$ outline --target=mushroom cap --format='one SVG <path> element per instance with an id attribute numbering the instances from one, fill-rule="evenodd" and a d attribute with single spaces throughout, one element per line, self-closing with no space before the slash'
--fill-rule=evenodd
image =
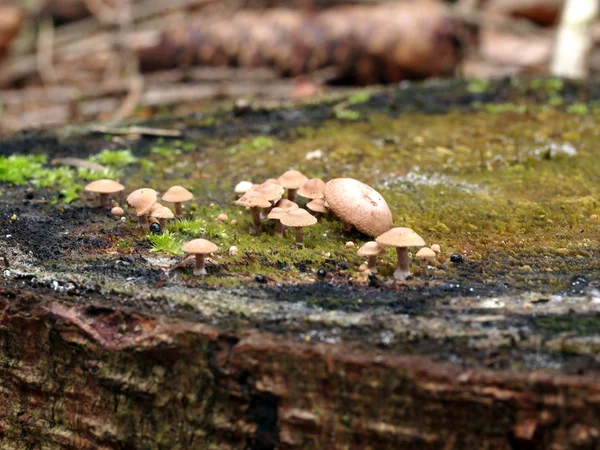
<path id="1" fill-rule="evenodd" d="M 154 213 L 157 210 L 164 207 L 163 205 L 157 202 L 153 204 L 149 211 L 150 214 Z"/>
<path id="2" fill-rule="evenodd" d="M 195 239 L 190 241 L 183 245 L 182 249 L 185 253 L 192 254 L 207 254 L 215 252 L 219 249 L 214 243 L 204 239 Z"/>
<path id="3" fill-rule="evenodd" d="M 116 206 L 111 209 L 111 214 L 117 216 L 121 216 L 125 213 L 124 212 L 123 208 L 119 207 L 120 206 Z"/>
<path id="4" fill-rule="evenodd" d="M 249 207 L 269 208 L 271 204 L 264 195 L 259 192 L 253 190 L 247 192 L 239 199 L 234 203 L 241 206 Z"/>
<path id="5" fill-rule="evenodd" d="M 258 192 L 264 195 L 269 202 L 277 201 L 281 198 L 285 190 L 282 185 L 266 182 L 257 186 L 252 189 L 253 191 Z"/>
<path id="6" fill-rule="evenodd" d="M 173 186 L 166 191 L 162 196 L 162 200 L 167 202 L 176 203 L 188 201 L 194 198 L 193 194 L 183 187 L 181 186 Z"/>
<path id="7" fill-rule="evenodd" d="M 299 206 L 298 204 L 288 199 L 282 199 L 277 202 L 275 206 L 286 210 L 298 208 Z"/>
<path id="8" fill-rule="evenodd" d="M 315 178 L 307 181 L 303 186 L 298 189 L 297 194 L 305 198 L 312 199 L 323 198 L 323 191 L 325 187 L 325 183 L 321 179 Z"/>
<path id="9" fill-rule="evenodd" d="M 369 186 L 357 180 L 349 178 L 337 178 L 326 183 L 324 191 L 324 197 L 330 208 L 336 216 L 346 223 L 352 225 L 360 231 L 371 236 L 378 236 L 392 228 L 393 220 L 391 212 L 384 198 L 375 190 Z"/>
<path id="10" fill-rule="evenodd" d="M 124 190 L 124 186 L 116 181 L 108 179 L 99 179 L 101 180 L 96 180 L 86 185 L 84 189 L 86 191 L 95 193 L 106 194 L 115 193 Z"/>
<path id="11" fill-rule="evenodd" d="M 310 210 L 314 212 L 321 213 L 325 213 L 328 211 L 324 203 L 325 203 L 323 199 L 321 198 L 317 198 L 306 204 L 306 207 Z"/>
<path id="12" fill-rule="evenodd" d="M 436 253 L 431 249 L 427 247 L 423 247 L 415 255 L 418 259 L 425 260 L 435 259 L 436 255 Z"/>
<path id="13" fill-rule="evenodd" d="M 404 227 L 395 227 L 384 233 L 376 238 L 376 242 L 382 246 L 391 247 L 421 247 L 425 245 L 424 240 L 412 229 Z"/>
<path id="14" fill-rule="evenodd" d="M 302 227 L 311 226 L 317 223 L 317 219 L 305 210 L 298 208 L 289 210 L 280 220 L 283 225 L 291 227 Z"/>
<path id="15" fill-rule="evenodd" d="M 151 217 L 154 217 L 160 219 L 171 219 L 175 217 L 173 213 L 170 209 L 166 207 L 161 205 L 160 208 L 156 208 L 155 210 L 151 211 Z"/>
<path id="16" fill-rule="evenodd" d="M 276 220 L 280 220 L 283 216 L 287 214 L 289 211 L 288 209 L 284 209 L 279 207 L 276 207 L 271 210 L 267 216 L 268 219 Z"/>
<path id="17" fill-rule="evenodd" d="M 381 246 L 375 241 L 369 241 L 359 248 L 357 252 L 358 255 L 363 257 L 368 256 L 375 256 L 381 254 L 385 252 L 385 248 Z"/>
<path id="18" fill-rule="evenodd" d="M 434 244 L 430 247 L 432 251 L 433 251 L 437 254 L 438 253 L 440 253 L 441 249 L 439 244 Z"/>
<path id="19" fill-rule="evenodd" d="M 265 181 L 263 184 L 265 183 L 278 184 L 278 185 L 280 184 L 278 180 L 274 178 L 270 178 L 266 180 Z"/>
<path id="20" fill-rule="evenodd" d="M 284 173 L 278 178 L 278 182 L 286 189 L 298 189 L 304 185 L 309 179 L 300 172 L 296 170 L 289 170 Z"/>
<path id="21" fill-rule="evenodd" d="M 243 194 L 245 193 L 252 188 L 253 184 L 252 182 L 246 181 L 240 181 L 234 188 L 234 193 L 239 194 Z"/>
<path id="22" fill-rule="evenodd" d="M 130 206 L 136 209 L 137 216 L 140 216 L 148 213 L 152 207 L 156 203 L 157 197 L 157 193 L 154 189 L 148 188 L 142 188 L 132 192 L 127 198 L 126 202 Z"/>

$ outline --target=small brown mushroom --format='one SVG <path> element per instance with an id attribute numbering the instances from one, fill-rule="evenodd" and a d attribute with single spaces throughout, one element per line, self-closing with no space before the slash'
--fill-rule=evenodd
<path id="1" fill-rule="evenodd" d="M 298 208 L 288 210 L 288 213 L 282 216 L 280 220 L 282 224 L 286 226 L 295 228 L 296 232 L 296 241 L 295 241 L 297 245 L 303 245 L 303 227 L 311 226 L 317 223 L 317 219 L 313 216 L 309 214 L 306 210 Z"/>
<path id="2" fill-rule="evenodd" d="M 275 232 L 278 235 L 283 237 L 283 225 L 281 222 L 281 217 L 285 216 L 291 209 L 297 209 L 292 207 L 286 208 L 278 207 L 274 207 L 270 212 L 267 218 L 276 221 L 276 225 Z"/>
<path id="3" fill-rule="evenodd" d="M 434 244 L 429 248 L 437 255 L 441 252 L 441 249 L 439 244 Z"/>
<path id="4" fill-rule="evenodd" d="M 404 280 L 411 275 L 410 271 L 408 253 L 408 247 L 421 247 L 425 245 L 424 240 L 412 229 L 404 227 L 397 227 L 389 230 L 376 238 L 376 242 L 380 245 L 387 247 L 397 247 L 398 266 L 394 273 L 394 277 L 400 280 Z"/>
<path id="5" fill-rule="evenodd" d="M 235 203 L 238 205 L 243 206 L 249 208 L 252 215 L 253 220 L 254 230 L 257 234 L 261 232 L 260 211 L 261 208 L 266 208 L 271 206 L 271 204 L 264 195 L 258 192 L 251 190 L 246 193 L 239 199 Z"/>
<path id="6" fill-rule="evenodd" d="M 151 211 L 151 217 L 158 219 L 160 225 L 162 231 L 166 229 L 166 219 L 173 219 L 174 215 L 172 211 L 168 208 L 162 205 L 158 205 L 160 206 Z"/>
<path id="7" fill-rule="evenodd" d="M 205 259 L 206 255 L 216 252 L 218 248 L 215 244 L 207 240 L 203 239 L 197 239 L 190 241 L 183 245 L 182 250 L 186 253 L 195 255 L 196 259 L 196 263 L 194 271 L 194 275 L 204 275 L 207 273 L 205 267 Z"/>
<path id="8" fill-rule="evenodd" d="M 325 207 L 325 202 L 322 198 L 318 198 L 313 200 L 306 204 L 306 208 L 315 213 L 315 216 L 318 217 L 328 213 L 329 209 Z"/>
<path id="9" fill-rule="evenodd" d="M 297 203 L 293 202 L 288 199 L 282 198 L 282 199 L 278 201 L 274 206 L 286 209 L 292 209 L 300 207 Z"/>
<path id="10" fill-rule="evenodd" d="M 385 248 L 381 246 L 375 241 L 369 241 L 359 248 L 358 255 L 362 257 L 368 257 L 367 269 L 373 274 L 378 273 L 377 264 L 377 256 L 382 254 L 385 252 Z"/>
<path id="11" fill-rule="evenodd" d="M 267 216 L 272 206 L 280 200 L 284 192 L 284 188 L 280 185 L 274 183 L 266 182 L 252 188 L 253 191 L 258 192 L 264 195 L 271 204 L 271 205 L 264 210 L 264 215 Z"/>
<path id="12" fill-rule="evenodd" d="M 162 198 L 163 201 L 175 204 L 175 216 L 179 218 L 183 217 L 182 207 L 181 203 L 191 200 L 194 198 L 193 194 L 186 189 L 181 186 L 173 186 L 166 191 L 163 195 Z"/>
<path id="13" fill-rule="evenodd" d="M 295 192 L 307 182 L 309 179 L 300 172 L 296 170 L 289 170 L 282 174 L 278 179 L 279 183 L 285 188 L 288 189 L 288 199 L 294 202 L 295 196 Z"/>
<path id="14" fill-rule="evenodd" d="M 308 180 L 302 187 L 300 187 L 297 192 L 297 195 L 311 200 L 323 198 L 323 192 L 325 187 L 325 183 L 321 179 L 316 178 Z"/>
<path id="15" fill-rule="evenodd" d="M 127 205 L 136 209 L 136 215 L 138 216 L 139 224 L 143 229 L 149 229 L 148 219 L 147 216 L 150 212 L 152 206 L 156 203 L 157 195 L 156 191 L 150 188 L 142 188 L 132 192 L 127 198 Z"/>
<path id="16" fill-rule="evenodd" d="M 118 217 L 122 216 L 124 213 L 124 209 L 118 206 L 116 206 L 111 209 L 111 214 Z"/>
<path id="17" fill-rule="evenodd" d="M 101 206 L 106 207 L 110 206 L 109 197 L 110 199 L 110 194 L 115 194 L 124 191 L 124 186 L 117 182 L 113 180 L 105 179 L 100 179 L 87 184 L 84 188 L 85 191 L 100 194 L 100 202 Z"/>

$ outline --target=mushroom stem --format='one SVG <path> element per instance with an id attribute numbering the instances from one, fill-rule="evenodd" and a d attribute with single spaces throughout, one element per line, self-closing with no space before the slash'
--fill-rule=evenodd
<path id="1" fill-rule="evenodd" d="M 250 210 L 253 219 L 253 223 L 255 231 L 259 234 L 262 230 L 261 228 L 260 213 L 260 209 L 257 207 L 251 207 Z"/>
<path id="2" fill-rule="evenodd" d="M 110 206 L 109 205 L 109 194 L 107 193 L 101 193 L 100 196 L 100 200 L 101 206 L 106 207 Z"/>
<path id="3" fill-rule="evenodd" d="M 353 225 L 346 222 L 344 222 L 344 225 L 343 232 L 350 232 L 352 229 Z"/>
<path id="4" fill-rule="evenodd" d="M 207 272 L 205 268 L 205 255 L 203 254 L 196 254 L 196 263 L 194 271 L 193 270 L 194 275 L 205 275 Z"/>
<path id="5" fill-rule="evenodd" d="M 295 197 L 296 189 L 288 189 L 288 198 L 290 201 L 294 201 L 295 199 Z"/>
<path id="6" fill-rule="evenodd" d="M 303 245 L 303 228 L 301 227 L 297 227 L 295 228 L 296 240 L 296 244 L 301 245 Z"/>
<path id="7" fill-rule="evenodd" d="M 373 274 L 375 274 L 378 272 L 377 267 L 377 257 L 376 255 L 372 255 L 368 257 L 368 262 L 367 267 L 369 271 Z"/>
<path id="8" fill-rule="evenodd" d="M 182 206 L 181 202 L 176 202 L 174 203 L 175 207 L 175 215 L 177 218 L 181 218 L 183 217 L 183 213 Z"/>
<path id="9" fill-rule="evenodd" d="M 138 218 L 139 224 L 142 229 L 148 230 L 149 228 L 149 224 L 147 215 L 140 215 L 142 216 L 138 216 Z"/>
<path id="10" fill-rule="evenodd" d="M 397 268 L 394 272 L 394 278 L 401 280 L 406 280 L 411 274 L 409 264 L 408 251 L 408 247 L 397 247 L 398 264 Z"/>
<path id="11" fill-rule="evenodd" d="M 275 233 L 280 236 L 283 237 L 283 226 L 280 220 L 276 220 Z"/>
<path id="12" fill-rule="evenodd" d="M 164 218 L 160 218 L 158 219 L 161 229 L 161 231 L 164 231 L 166 228 L 166 219 Z"/>

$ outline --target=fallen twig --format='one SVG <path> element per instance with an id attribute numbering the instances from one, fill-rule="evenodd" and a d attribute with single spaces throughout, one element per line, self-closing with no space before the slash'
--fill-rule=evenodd
<path id="1" fill-rule="evenodd" d="M 135 126 L 120 128 L 114 128 L 100 125 L 91 126 L 91 131 L 108 134 L 117 135 L 130 135 L 135 134 L 162 137 L 180 137 L 183 133 L 179 130 L 163 129 Z"/>

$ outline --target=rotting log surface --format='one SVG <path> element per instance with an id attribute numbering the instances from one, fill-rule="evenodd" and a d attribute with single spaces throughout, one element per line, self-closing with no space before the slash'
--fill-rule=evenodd
<path id="1" fill-rule="evenodd" d="M 182 142 L 172 144 L 148 137 L 127 142 L 144 164 L 132 163 L 122 170 L 129 189 L 150 182 L 161 190 L 174 183 L 190 184 L 199 199 L 195 214 L 223 249 L 208 263 L 208 275 L 200 282 L 188 269 L 166 271 L 182 260 L 152 251 L 146 237 L 132 223 L 116 221 L 103 210 L 74 202 L 65 206 L 50 187 L 0 185 L 0 263 L 5 264 L 0 282 L 0 449 L 96 449 L 370 449 L 599 449 L 600 435 L 600 343 L 600 260 L 598 202 L 589 192 L 598 176 L 595 115 L 579 115 L 583 101 L 598 101 L 598 87 L 539 80 L 518 83 L 514 80 L 488 85 L 436 84 L 386 91 L 300 108 L 254 109 L 236 118 L 224 113 L 156 121 L 147 125 L 182 128 Z M 416 279 L 402 284 L 390 280 L 395 258 L 383 254 L 377 280 L 356 271 L 362 260 L 344 246 L 345 241 L 364 242 L 364 236 L 343 233 L 341 224 L 326 221 L 307 233 L 304 252 L 298 257 L 267 226 L 261 237 L 247 237 L 250 217 L 239 216 L 238 228 L 212 220 L 221 209 L 234 216 L 229 190 L 240 178 L 276 175 L 302 157 L 308 174 L 319 173 L 324 162 L 303 157 L 318 147 L 327 156 L 328 178 L 352 172 L 383 191 L 394 212 L 430 240 L 440 243 L 447 258 L 426 269 L 413 264 Z M 0 155 L 36 151 L 53 158 L 96 155 L 103 148 L 122 149 L 123 137 L 114 143 L 97 134 L 71 130 L 63 134 L 23 134 L 1 141 Z M 506 99 L 546 101 L 549 92 L 569 103 L 559 110 L 532 109 L 525 115 Z M 385 109 L 372 122 L 336 119 L 336 111 L 349 109 L 363 117 Z M 434 173 L 420 172 L 401 178 L 396 171 L 399 165 L 435 166 Z M 253 167 L 263 153 L 262 145 L 279 155 Z M 241 248 L 237 258 L 225 251 L 233 241 Z M 447 261 L 454 251 L 465 256 L 460 265 Z M 456 159 L 447 173 L 440 169 L 450 154 Z M 265 286 L 254 281 L 258 271 L 270 277 Z M 488 145 L 490 156 L 469 150 L 479 145 Z M 485 112 L 470 104 L 494 101 Z M 219 210 L 203 207 L 208 199 L 220 203 Z M 316 271 L 325 266 L 328 278 L 318 280 Z M 531 129 L 550 141 L 542 147 Z M 416 109 L 445 115 L 407 113 Z M 443 190 L 453 201 L 439 202 Z M 172 233 L 188 236 L 173 224 Z M 460 211 L 473 213 L 461 222 Z M 375 159 L 384 154 L 393 164 Z M 555 156 L 559 149 L 574 156 Z"/>

